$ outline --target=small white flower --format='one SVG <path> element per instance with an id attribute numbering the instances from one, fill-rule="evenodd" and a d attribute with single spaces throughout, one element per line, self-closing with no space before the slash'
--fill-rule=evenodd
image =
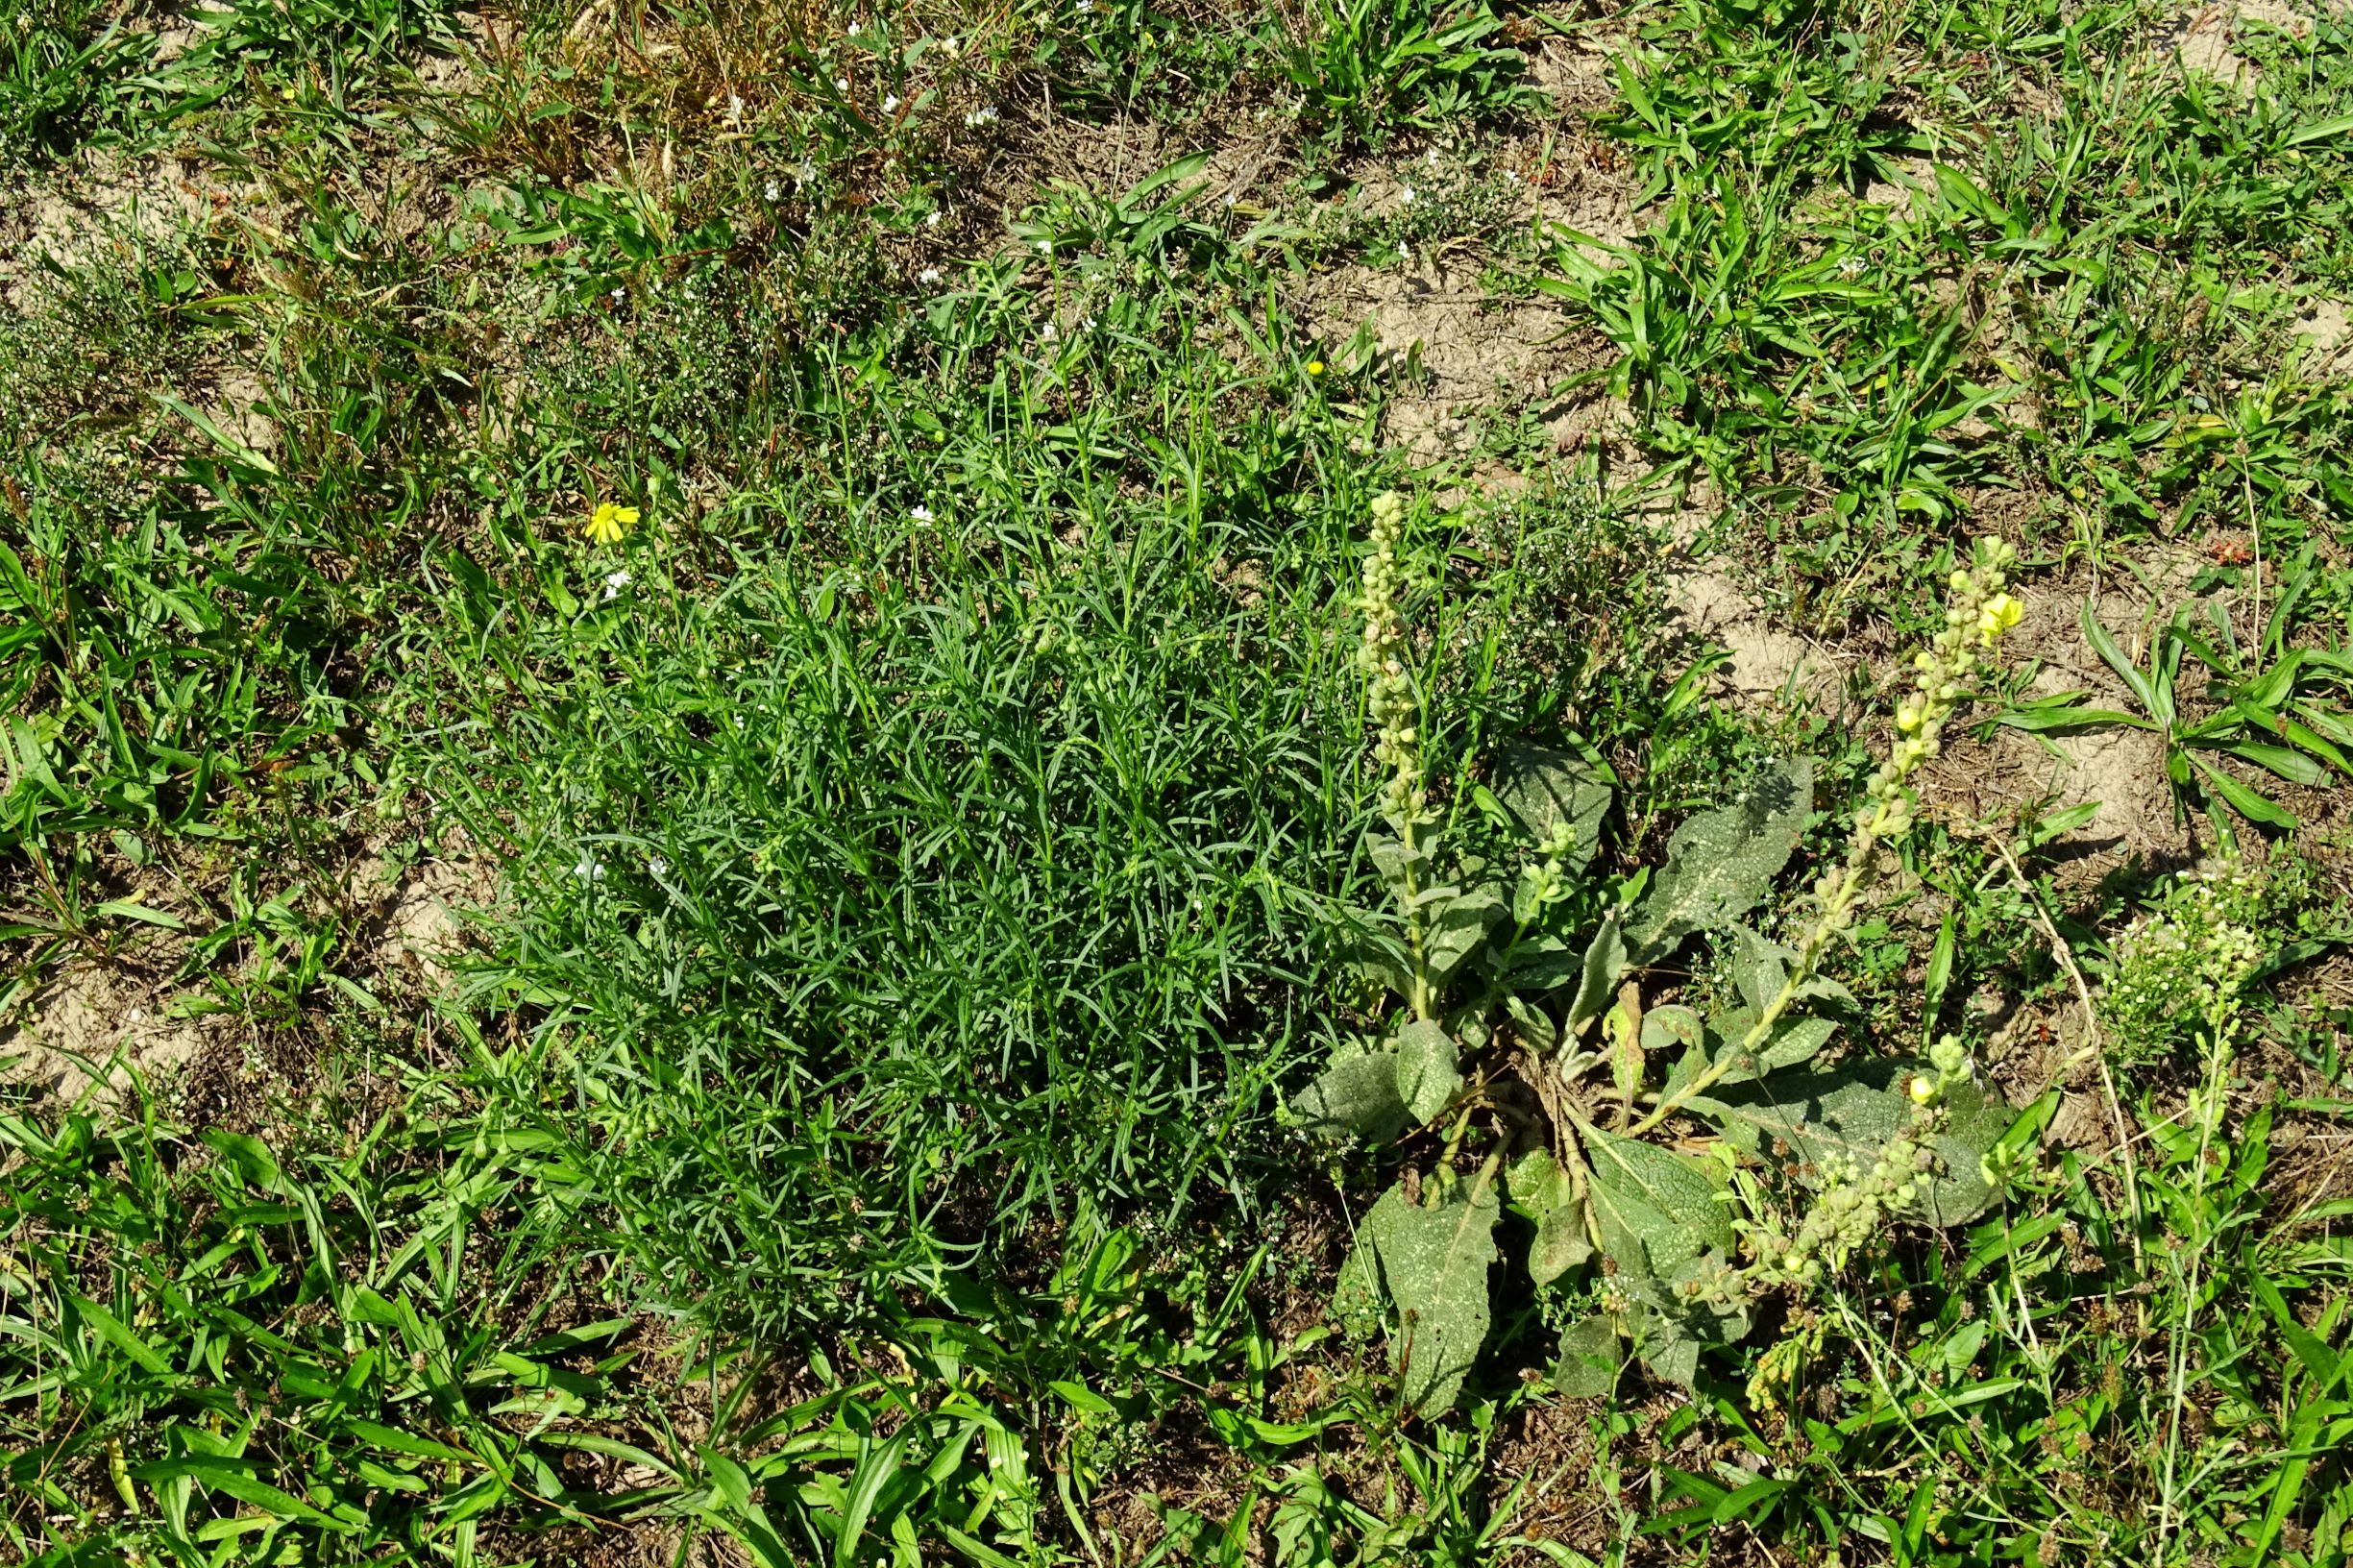
<path id="1" fill-rule="evenodd" d="M 965 117 L 965 124 L 970 128 L 993 123 L 1000 117 L 996 106 L 991 105 L 968 112 Z"/>
<path id="2" fill-rule="evenodd" d="M 572 871 L 572 875 L 585 880 L 596 881 L 603 879 L 606 869 L 584 848 Z"/>
<path id="3" fill-rule="evenodd" d="M 846 77 L 837 77 L 834 82 L 838 91 L 847 93 L 850 89 L 850 85 Z"/>
<path id="4" fill-rule="evenodd" d="M 618 597 L 622 589 L 629 585 L 633 579 L 625 569 L 616 571 L 605 577 L 603 599 L 608 601 Z"/>
<path id="5" fill-rule="evenodd" d="M 781 187 L 779 182 L 772 179 L 766 183 L 765 193 L 767 200 L 773 202 L 779 200 L 781 195 Z"/>
<path id="6" fill-rule="evenodd" d="M 1849 256 L 1841 258 L 1837 265 L 1837 271 L 1843 276 L 1851 278 L 1860 275 L 1865 269 L 1866 263 L 1862 257 L 1854 256 Z"/>
<path id="7" fill-rule="evenodd" d="M 1091 13 L 1093 9 L 1093 0 L 1075 0 L 1074 9 L 1077 14 L 1084 15 Z"/>
<path id="8" fill-rule="evenodd" d="M 1521 177 L 1517 171 L 1506 170 L 1504 177 L 1507 183 L 1516 184 L 1520 182 Z"/>
<path id="9" fill-rule="evenodd" d="M 610 299 L 616 304 L 622 303 L 625 297 L 625 292 L 623 287 L 617 286 L 610 291 Z"/>
<path id="10" fill-rule="evenodd" d="M 671 869 L 669 863 L 659 856 L 650 857 L 647 864 L 650 873 L 658 878 L 667 875 Z"/>
<path id="11" fill-rule="evenodd" d="M 1050 240 L 1042 239 L 1034 242 L 1034 248 L 1039 254 L 1050 256 L 1052 252 L 1052 245 Z"/>
<path id="12" fill-rule="evenodd" d="M 934 208 L 924 216 L 923 223 L 926 228 L 937 229 L 943 220 L 943 210 L 939 208 Z"/>
<path id="13" fill-rule="evenodd" d="M 1093 331 L 1097 326 L 1097 318 L 1091 314 L 1085 317 L 1079 322 L 1079 329 L 1083 331 Z"/>
<path id="14" fill-rule="evenodd" d="M 927 505 L 919 503 L 911 508 L 909 515 L 912 521 L 919 525 L 928 526 L 934 521 L 934 515 Z"/>
<path id="15" fill-rule="evenodd" d="M 847 24 L 846 31 L 847 36 L 853 37 L 859 37 L 863 33 L 864 23 L 859 20 L 852 20 Z"/>
<path id="16" fill-rule="evenodd" d="M 943 49 L 952 58 L 960 55 L 961 47 L 959 40 L 956 37 L 951 36 L 943 40 Z"/>
<path id="17" fill-rule="evenodd" d="M 899 108 L 900 100 L 896 94 L 886 95 L 882 105 L 882 112 L 887 115 L 895 113 Z"/>
<path id="18" fill-rule="evenodd" d="M 1404 186 L 1401 191 L 1400 206 L 1410 206 L 1415 198 L 1415 192 L 1411 186 Z"/>
<path id="19" fill-rule="evenodd" d="M 819 172 L 814 164 L 804 160 L 792 170 L 797 185 L 805 186 L 817 181 Z"/>
<path id="20" fill-rule="evenodd" d="M 1044 325 L 1042 330 L 1042 338 L 1048 343 L 1055 341 L 1058 335 L 1057 330 L 1054 324 L 1050 322 Z"/>
<path id="21" fill-rule="evenodd" d="M 923 268 L 919 277 L 919 282 L 926 285 L 934 285 L 940 283 L 943 276 L 939 268 L 934 267 Z"/>
<path id="22" fill-rule="evenodd" d="M 1433 148 L 1426 154 L 1426 163 L 1432 167 L 1436 167 L 1439 161 L 1439 155 L 1436 149 Z"/>
<path id="23" fill-rule="evenodd" d="M 745 111 L 745 102 L 739 94 L 730 93 L 728 107 L 728 119 L 733 120 L 741 120 Z"/>

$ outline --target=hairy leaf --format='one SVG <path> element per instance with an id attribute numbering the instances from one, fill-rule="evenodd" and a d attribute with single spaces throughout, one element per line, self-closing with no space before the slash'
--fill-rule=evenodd
<path id="1" fill-rule="evenodd" d="M 1606 1396 L 1614 1388 L 1621 1360 L 1620 1336 L 1616 1327 L 1607 1315 L 1595 1312 L 1578 1321 L 1562 1332 L 1558 1356 L 1551 1380 L 1556 1391 L 1569 1399 Z"/>
<path id="2" fill-rule="evenodd" d="M 1429 854 L 1418 846 L 1409 853 L 1400 840 L 1373 833 L 1365 841 L 1368 854 L 1385 884 L 1400 898 L 1409 896 L 1409 885 L 1426 891 L 1437 881 Z"/>
<path id="3" fill-rule="evenodd" d="M 1434 979 L 1445 980 L 1484 943 L 1488 935 L 1508 915 L 1508 901 L 1501 883 L 1488 883 L 1464 890 L 1435 908 L 1424 939 L 1424 965 Z"/>
<path id="4" fill-rule="evenodd" d="M 1506 1010 L 1517 1027 L 1520 1038 L 1539 1051 L 1549 1051 L 1558 1044 L 1560 1038 L 1559 1028 L 1548 1014 L 1516 992 L 1507 992 L 1505 999 Z"/>
<path id="5" fill-rule="evenodd" d="M 1348 1051 L 1336 1055 L 1321 1075 L 1292 1099 L 1291 1110 L 1305 1129 L 1320 1136 L 1338 1139 L 1352 1135 L 1379 1143 L 1394 1139 L 1410 1124 L 1410 1114 L 1398 1089 L 1397 1052 L 1392 1046 L 1371 1051 Z"/>
<path id="6" fill-rule="evenodd" d="M 1491 793 L 1516 830 L 1532 844 L 1550 843 L 1556 829 L 1565 822 L 1571 831 L 1571 846 L 1562 861 L 1571 873 L 1583 871 L 1598 847 L 1602 821 L 1611 800 L 1611 786 L 1600 772 L 1571 753 L 1516 743 L 1503 747 L 1496 758 Z"/>
<path id="7" fill-rule="evenodd" d="M 1837 1028 L 1832 1019 L 1783 1017 L 1747 1060 L 1733 1064 L 1716 1082 L 1727 1086 L 1752 1081 L 1776 1070 L 1809 1060 L 1826 1044 Z M 1737 1050 L 1755 1024 L 1756 1014 L 1744 1006 L 1707 1024 L 1707 1047 L 1711 1061 Z"/>
<path id="8" fill-rule="evenodd" d="M 1417 1019 L 1399 1032 L 1394 1055 L 1396 1091 L 1415 1123 L 1425 1123 L 1436 1117 L 1461 1087 L 1458 1044 L 1438 1023 Z"/>
<path id="9" fill-rule="evenodd" d="M 1762 896 L 1789 858 L 1811 807 L 1813 760 L 1802 757 L 1789 760 L 1758 781 L 1740 801 L 1686 821 L 1670 841 L 1667 860 L 1650 894 L 1628 922 L 1628 942 L 1635 963 L 1650 963 L 1666 954 L 1688 934 L 1723 925 L 1743 914 Z"/>
<path id="10" fill-rule="evenodd" d="M 1712 1246 L 1729 1249 L 1734 1240 L 1728 1210 L 1719 1198 L 1717 1185 L 1700 1164 L 1654 1145 L 1588 1127 L 1582 1133 L 1592 1182 L 1592 1198 L 1602 1244 L 1622 1272 L 1663 1277 Z"/>
<path id="11" fill-rule="evenodd" d="M 1487 1334 L 1490 1321 L 1488 1270 L 1497 1259 L 1493 1231 L 1501 1211 L 1495 1185 L 1483 1179 L 1462 1196 L 1426 1208 L 1409 1206 L 1390 1220 L 1377 1241 L 1384 1284 L 1399 1311 L 1399 1333 L 1404 1342 L 1404 1389 L 1409 1402 L 1427 1414 L 1452 1407 Z"/>
<path id="12" fill-rule="evenodd" d="M 1507 1167 L 1507 1192 L 1513 1205 L 1536 1220 L 1537 1231 L 1529 1255 L 1530 1274 L 1535 1283 L 1543 1286 L 1592 1256 L 1582 1205 L 1577 1202 L 1573 1182 L 1548 1150 L 1536 1149 Z"/>
<path id="13" fill-rule="evenodd" d="M 1609 1007 L 1616 986 L 1630 966 L 1630 953 L 1616 916 L 1605 920 L 1589 943 L 1580 967 L 1578 989 L 1572 997 L 1567 1019 L 1567 1032 L 1574 1037 Z"/>
<path id="14" fill-rule="evenodd" d="M 1733 1143 L 1757 1156 L 1782 1155 L 1799 1163 L 1801 1178 L 1813 1185 L 1826 1160 L 1868 1170 L 1891 1141 L 1911 1124 L 1915 1110 L 1904 1090 L 1915 1073 L 1931 1070 L 1916 1060 L 1893 1060 L 1793 1079 L 1785 1078 L 1691 1101 L 1691 1109 L 1716 1122 Z M 2008 1127 L 2013 1115 L 2000 1100 L 1966 1081 L 1948 1090 L 1943 1107 L 1944 1124 L 1933 1144 L 1942 1164 L 1907 1215 L 1940 1225 L 1960 1224 L 1980 1214 L 1997 1194 L 1979 1167 L 1983 1157 Z"/>
<path id="15" fill-rule="evenodd" d="M 1386 1297 L 1383 1289 L 1380 1265 L 1380 1238 L 1388 1233 L 1409 1206 L 1401 1188 L 1392 1187 L 1382 1195 L 1357 1225 L 1356 1243 L 1336 1279 L 1332 1306 L 1332 1317 L 1351 1337 L 1367 1338 L 1381 1330 L 1385 1323 Z"/>
<path id="16" fill-rule="evenodd" d="M 1548 1284 L 1592 1257 L 1593 1248 L 1581 1206 L 1569 1200 L 1543 1211 L 1530 1252 L 1528 1266 L 1532 1280 L 1539 1286 Z"/>

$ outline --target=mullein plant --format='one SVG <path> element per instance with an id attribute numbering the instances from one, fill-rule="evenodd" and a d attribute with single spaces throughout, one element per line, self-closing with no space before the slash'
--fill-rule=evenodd
<path id="1" fill-rule="evenodd" d="M 1525 1264 L 1539 1286 L 1591 1280 L 1599 1309 L 1565 1331 L 1554 1380 L 1572 1392 L 1606 1386 L 1630 1345 L 1654 1371 L 1688 1383 L 1705 1347 L 1741 1338 L 1759 1297 L 1810 1291 L 1898 1219 L 1954 1225 L 1982 1212 L 1998 1189 L 1988 1156 L 2012 1118 L 1978 1088 L 1963 1046 L 1948 1036 L 1923 1061 L 1878 1055 L 1855 1041 L 1835 1069 L 1809 1066 L 1832 1040 L 1849 996 L 1820 967 L 1879 890 L 1885 852 L 1910 829 L 1918 806 L 1912 784 L 2021 607 L 2006 586 L 2015 554 L 1991 539 L 1949 580 L 1945 626 L 1916 659 L 1889 749 L 1852 814 L 1847 850 L 1805 892 L 1793 943 L 1776 943 L 1743 920 L 1784 868 L 1813 807 L 1813 762 L 1799 756 L 1767 769 L 1735 801 L 1684 822 L 1655 873 L 1609 883 L 1587 877 L 1612 792 L 1603 771 L 1572 753 L 1515 742 L 1493 755 L 1456 809 L 1477 808 L 1516 849 L 1507 862 L 1482 857 L 1430 799 L 1405 599 L 1405 502 L 1378 497 L 1357 608 L 1383 826 L 1366 848 L 1390 895 L 1386 909 L 1347 909 L 1339 923 L 1358 966 L 1403 1000 L 1381 1039 L 1342 1050 L 1291 1104 L 1299 1124 L 1325 1137 L 1410 1145 L 1419 1161 L 1364 1213 L 1336 1288 L 1335 1312 L 1346 1327 L 1389 1333 L 1409 1400 L 1426 1411 L 1453 1404 L 1491 1325 L 1488 1278 L 1506 1208 L 1533 1225 Z M 1681 1003 L 1645 1004 L 1647 974 L 1697 937 L 1728 946 L 1738 999 L 1705 1016 Z M 1706 1158 L 1665 1147 L 1663 1134 L 1679 1121 L 1713 1130 Z M 1777 1193 L 1809 1193 L 1793 1215 Z"/>

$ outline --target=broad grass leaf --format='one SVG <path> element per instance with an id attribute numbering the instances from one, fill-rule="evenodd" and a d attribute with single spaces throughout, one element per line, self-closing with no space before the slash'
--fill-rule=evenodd
<path id="1" fill-rule="evenodd" d="M 1789 858 L 1812 805 L 1813 758 L 1800 756 L 1761 778 L 1739 802 L 1693 817 L 1671 839 L 1666 862 L 1649 895 L 1627 922 L 1628 943 L 1635 963 L 1654 962 L 1693 932 L 1719 927 L 1738 918 L 1761 898 Z"/>
<path id="2" fill-rule="evenodd" d="M 1427 1123 L 1438 1115 L 1461 1087 L 1462 1079 L 1458 1066 L 1459 1052 L 1455 1040 L 1436 1022 L 1416 1020 L 1400 1031 L 1394 1050 L 1396 1091 L 1415 1123 Z"/>
<path id="3" fill-rule="evenodd" d="M 1353 1051 L 1336 1055 L 1322 1074 L 1293 1098 L 1290 1109 L 1306 1131 L 1329 1138 L 1341 1138 L 1353 1135 L 1379 1143 L 1394 1139 L 1410 1124 L 1410 1114 L 1398 1090 L 1397 1051 L 1392 1046 L 1371 1051 Z"/>
<path id="4" fill-rule="evenodd" d="M 1621 1337 L 1615 1325 L 1607 1315 L 1594 1312 L 1571 1325 L 1562 1332 L 1557 1359 L 1551 1379 L 1556 1391 L 1568 1398 L 1605 1397 L 1614 1389 L 1621 1361 Z"/>
<path id="5" fill-rule="evenodd" d="M 1496 756 L 1491 792 L 1515 829 L 1532 844 L 1548 843 L 1562 823 L 1571 828 L 1571 845 L 1562 862 L 1572 873 L 1583 871 L 1598 848 L 1602 823 L 1613 795 L 1610 785 L 1599 772 L 1572 753 L 1518 743 L 1505 746 Z"/>
<path id="6" fill-rule="evenodd" d="M 1602 1244 L 1623 1272 L 1663 1277 L 1710 1247 L 1731 1248 L 1735 1238 L 1717 1186 L 1698 1164 L 1644 1141 L 1587 1127 L 1582 1136 L 1592 1178 L 1592 1198 Z"/>
<path id="7" fill-rule="evenodd" d="M 1867 1170 L 1912 1120 L 1915 1110 L 1905 1090 L 1912 1075 L 1932 1069 L 1915 1059 L 1874 1062 L 1834 1072 L 1781 1079 L 1693 1100 L 1690 1109 L 1715 1122 L 1728 1139 L 1752 1155 L 1794 1159 L 1804 1181 L 1817 1185 L 1819 1168 L 1830 1159 Z M 1949 1088 L 1943 1103 L 1945 1122 L 1933 1144 L 1941 1162 L 1907 1216 L 1945 1226 L 1963 1223 L 1983 1213 L 1998 1193 L 1980 1170 L 1980 1163 L 2014 1119 L 2006 1105 L 1971 1082 Z"/>

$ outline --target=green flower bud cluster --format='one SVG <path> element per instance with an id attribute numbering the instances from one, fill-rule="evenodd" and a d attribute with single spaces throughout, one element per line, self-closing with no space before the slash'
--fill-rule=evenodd
<path id="1" fill-rule="evenodd" d="M 1879 845 L 1903 837 L 1913 823 L 1917 804 L 1908 781 L 1921 765 L 1940 754 L 1947 721 L 1974 681 L 1983 652 L 2021 619 L 2021 601 L 2005 591 L 2008 573 L 2018 557 L 2006 541 L 1987 537 L 1976 544 L 1973 567 L 1950 574 L 1945 626 L 1914 659 L 1915 683 L 1895 711 L 1896 737 L 1887 758 L 1867 781 L 1865 801 L 1854 817 L 1847 858 L 1821 877 L 1813 890 L 1820 917 L 1811 936 L 1818 941 L 1847 929 Z"/>
<path id="2" fill-rule="evenodd" d="M 1375 498 L 1371 504 L 1371 551 L 1363 565 L 1361 593 L 1357 605 L 1364 624 L 1357 660 L 1368 679 L 1367 717 L 1376 736 L 1375 758 L 1389 776 L 1382 793 L 1382 809 L 1404 833 L 1406 822 L 1421 819 L 1427 808 L 1412 683 L 1405 665 L 1406 647 L 1399 602 L 1404 581 L 1400 559 L 1404 528 L 1404 501 L 1392 491 Z"/>
<path id="3" fill-rule="evenodd" d="M 1915 1075 L 1905 1087 L 1912 1109 L 1911 1122 L 1879 1152 L 1867 1170 L 1826 1163 L 1825 1184 L 1793 1237 L 1764 1226 L 1752 1229 L 1749 1238 L 1757 1259 L 1746 1276 L 1752 1287 L 1793 1286 L 1802 1289 L 1813 1286 L 1883 1234 L 1888 1218 L 1916 1202 L 1938 1162 L 1933 1143 L 1946 1116 L 1942 1103 L 1947 1090 L 1971 1075 L 1968 1052 L 1958 1040 L 1948 1034 L 1930 1050 L 1930 1072 Z"/>
<path id="4" fill-rule="evenodd" d="M 1513 918 L 1524 926 L 1535 919 L 1543 910 L 1571 896 L 1578 882 L 1569 872 L 1565 858 L 1575 845 L 1576 832 L 1573 823 L 1563 821 L 1555 822 L 1549 838 L 1535 848 L 1539 859 L 1523 864 L 1514 895 Z"/>

